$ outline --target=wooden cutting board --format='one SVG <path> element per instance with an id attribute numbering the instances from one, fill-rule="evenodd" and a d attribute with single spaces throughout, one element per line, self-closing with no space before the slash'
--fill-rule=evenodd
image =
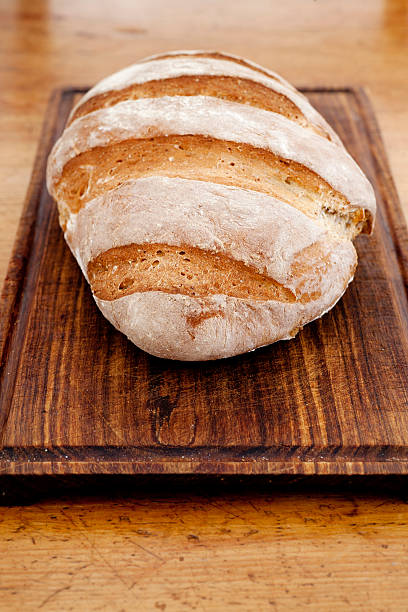
<path id="1" fill-rule="evenodd" d="M 19 474 L 155 473 L 318 474 L 377 474 L 408 473 L 408 305 L 407 300 L 408 254 L 406 229 L 374 117 L 364 92 L 350 89 L 306 90 L 310 100 L 334 127 L 375 186 L 379 210 L 374 237 L 356 240 L 360 261 L 356 277 L 343 299 L 328 315 L 304 328 L 291 342 L 281 342 L 246 355 L 216 362 L 198 363 L 171 362 L 148 356 L 130 343 L 102 317 L 58 227 L 56 208 L 45 187 L 45 162 L 48 154 L 81 90 L 68 88 L 52 95 L 21 222 L 3 292 L 0 337 L 1 370 L 0 389 L 0 473 Z"/>

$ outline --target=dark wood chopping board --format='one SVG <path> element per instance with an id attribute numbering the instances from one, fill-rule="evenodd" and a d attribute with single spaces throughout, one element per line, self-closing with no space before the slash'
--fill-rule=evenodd
<path id="1" fill-rule="evenodd" d="M 360 261 L 355 279 L 343 298 L 329 314 L 304 328 L 293 341 L 279 343 L 236 358 L 214 362 L 188 363 L 166 361 L 146 355 L 112 327 L 97 310 L 88 287 L 66 245 L 57 221 L 57 211 L 45 187 L 45 165 L 48 154 L 81 90 L 69 89 L 54 92 L 48 111 L 25 206 L 4 287 L 1 306 L 0 352 L 1 358 L 0 397 L 0 474 L 180 473 L 287 474 L 408 474 L 408 305 L 407 301 L 408 257 L 406 228 L 375 121 L 365 93 L 351 89 L 313 89 L 305 91 L 314 105 L 328 119 L 375 186 L 379 210 L 373 238 L 360 237 L 356 242 Z"/>

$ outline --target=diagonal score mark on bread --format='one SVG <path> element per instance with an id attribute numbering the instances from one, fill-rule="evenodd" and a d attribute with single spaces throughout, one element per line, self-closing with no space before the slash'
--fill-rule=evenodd
<path id="1" fill-rule="evenodd" d="M 161 244 L 149 244 L 141 245 L 134 244 L 107 250 L 88 264 L 88 275 L 90 284 L 95 295 L 102 300 L 113 300 L 135 292 L 154 291 L 161 291 L 199 297 L 221 294 L 244 299 L 268 300 L 272 299 L 284 302 L 292 302 L 296 300 L 294 293 L 267 276 L 259 274 L 256 270 L 225 255 L 216 254 L 187 245 L 178 247 Z"/>
<path id="2" fill-rule="evenodd" d="M 137 292 L 157 291 L 203 298 L 209 295 L 224 295 L 237 298 L 265 301 L 272 300 L 291 303 L 296 301 L 305 302 L 318 299 L 322 295 L 318 289 L 312 293 L 304 293 L 300 282 L 298 295 L 266 275 L 261 274 L 254 268 L 225 255 L 216 254 L 187 245 L 179 247 L 162 244 L 133 244 L 114 248 L 100 254 L 88 264 L 87 272 L 92 291 L 97 298 L 110 301 Z M 319 243 L 308 246 L 298 254 L 293 262 L 290 274 L 309 276 L 312 272 L 317 277 L 327 273 L 330 263 L 327 251 Z"/>
<path id="3" fill-rule="evenodd" d="M 172 136 L 189 136 L 206 137 L 220 142 L 222 147 L 211 151 L 211 175 L 202 178 L 222 183 L 225 172 L 222 167 L 222 160 L 234 141 L 238 147 L 246 145 L 253 149 L 261 149 L 264 156 L 273 155 L 265 162 L 263 174 L 246 184 L 237 170 L 246 163 L 245 151 L 239 153 L 238 165 L 231 180 L 227 178 L 226 183 L 252 189 L 265 190 L 268 194 L 268 179 L 273 176 L 275 160 L 298 164 L 297 173 L 306 192 L 313 173 L 317 176 L 325 201 L 319 207 L 332 211 L 334 203 L 326 200 L 329 192 L 342 201 L 333 210 L 342 218 L 350 213 L 352 223 L 359 224 L 358 231 L 370 232 L 373 202 L 371 186 L 356 164 L 343 148 L 299 126 L 281 115 L 235 103 L 204 96 L 182 97 L 184 96 L 134 100 L 118 103 L 115 107 L 98 110 L 78 119 L 65 131 L 64 136 L 55 146 L 48 169 L 48 186 L 61 205 L 65 201 L 59 189 L 68 163 L 87 151 L 90 163 L 85 161 L 83 171 L 99 173 L 96 166 L 104 160 L 92 159 L 103 148 L 102 155 L 107 156 L 110 167 L 103 170 L 104 176 L 97 178 L 101 190 L 116 186 L 109 176 L 128 170 L 138 176 L 138 168 L 142 167 L 147 156 L 147 173 L 180 176 L 188 164 L 173 164 L 176 156 L 172 152 L 162 160 L 163 150 L 158 151 L 158 159 L 154 159 L 154 147 L 147 142 L 153 138 L 163 139 Z M 194 156 L 192 169 L 198 179 L 206 165 L 208 152 L 199 148 L 199 139 L 191 152 L 180 150 L 178 161 Z M 282 174 L 275 183 L 274 189 L 280 182 L 280 190 L 277 195 L 287 192 L 286 201 L 296 206 L 296 201 L 287 184 L 288 174 Z M 109 159 L 109 149 L 124 142 L 126 157 L 118 151 L 118 157 Z M 253 173 L 261 159 L 249 159 L 247 165 Z M 78 194 L 83 200 L 94 195 L 87 193 L 85 185 Z M 134 140 L 145 140 L 139 153 Z M 74 186 L 78 183 L 78 175 L 71 180 L 68 175 L 68 182 Z M 311 213 L 310 207 L 300 207 L 307 214 Z M 161 170 L 155 170 L 164 160 L 165 164 Z M 136 147 L 136 161 L 132 151 L 132 145 Z M 123 166 L 118 168 L 117 160 L 122 160 Z M 66 171 L 72 171 L 73 161 Z M 317 216 L 315 206 L 311 216 Z M 316 198 L 316 189 L 311 199 Z"/>
<path id="4" fill-rule="evenodd" d="M 335 231 L 342 231 L 351 238 L 362 231 L 369 232 L 369 224 L 366 211 L 360 209 L 356 211 L 348 211 L 349 201 L 314 172 L 296 162 L 282 159 L 267 150 L 254 148 L 250 145 L 216 140 L 201 136 L 168 136 L 147 139 L 129 140 L 103 147 L 98 147 L 77 156 L 67 163 L 60 181 L 55 188 L 56 199 L 61 202 L 67 202 L 69 209 L 62 220 L 64 226 L 69 212 L 78 212 L 87 202 L 100 195 L 119 186 L 128 180 L 149 176 L 164 176 L 200 180 L 249 189 L 274 196 L 300 210 L 309 216 L 322 220 Z"/>
<path id="5" fill-rule="evenodd" d="M 88 92 L 71 112 L 70 122 L 90 112 L 105 107 L 112 106 L 124 100 L 170 96 L 181 96 L 204 95 L 229 100 L 279 113 L 330 140 L 340 143 L 336 134 L 310 104 L 306 98 L 287 83 L 275 77 L 261 72 L 253 67 L 233 61 L 229 58 L 217 58 L 206 56 L 178 56 L 135 64 L 104 80 Z"/>
<path id="6" fill-rule="evenodd" d="M 186 76 L 171 78 L 140 84 L 134 84 L 117 91 L 110 91 L 96 95 L 80 105 L 72 115 L 70 123 L 82 116 L 99 109 L 113 106 L 125 100 L 136 100 L 142 98 L 153 98 L 167 96 L 187 96 L 202 95 L 209 96 L 249 105 L 281 114 L 302 126 L 309 129 L 322 136 L 330 139 L 329 135 L 320 127 L 307 120 L 301 110 L 289 99 L 281 93 L 273 91 L 263 85 L 245 79 L 223 76 L 200 75 L 195 77 L 191 76 Z"/>
<path id="7" fill-rule="evenodd" d="M 241 299 L 303 303 L 320 298 L 328 270 L 336 268 L 341 277 L 355 265 L 355 252 L 351 242 L 332 237 L 300 212 L 277 199 L 253 192 L 208 182 L 164 177 L 148 177 L 123 183 L 118 189 L 96 199 L 70 218 L 66 234 L 67 240 L 86 273 L 95 295 L 102 300 L 114 300 L 136 292 L 161 291 L 196 297 L 221 294 Z M 292 242 L 287 242 L 287 227 L 291 230 Z M 160 215 L 158 219 L 156 202 L 160 202 Z M 269 237 L 271 245 L 263 245 Z M 98 233 L 91 232 L 98 225 Z M 164 243 L 166 237 L 172 244 Z"/>
<path id="8" fill-rule="evenodd" d="M 371 185 L 330 127 L 301 94 L 279 76 L 244 59 L 220 53 L 180 51 L 151 57 L 102 81 L 83 98 L 71 114 L 71 122 L 52 150 L 47 168 L 47 186 L 57 202 L 65 238 L 91 286 L 96 303 L 108 320 L 141 348 L 157 356 L 186 360 L 213 359 L 235 355 L 278 340 L 292 338 L 302 326 L 327 312 L 342 295 L 353 277 L 358 257 L 351 240 L 360 233 L 371 233 L 375 214 L 375 199 Z"/>

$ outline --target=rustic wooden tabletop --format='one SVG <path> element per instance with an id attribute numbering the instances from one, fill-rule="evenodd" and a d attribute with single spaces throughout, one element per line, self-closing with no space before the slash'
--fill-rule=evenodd
<path id="1" fill-rule="evenodd" d="M 406 610 L 408 598 L 408 483 L 403 479 L 333 480 L 210 479 L 68 479 L 7 477 L 0 480 L 0 610 L 242 610 Z M 297 86 L 366 86 L 377 114 L 404 212 L 408 215 L 408 174 L 406 170 L 406 136 L 408 125 L 408 2 L 404 0 L 335 0 L 237 1 L 163 0 L 91 1 L 1 0 L 0 5 L 0 183 L 0 278 L 4 277 L 31 170 L 47 100 L 53 87 L 68 85 L 86 86 L 143 56 L 164 50 L 184 48 L 216 48 L 246 56 L 283 74 Z"/>

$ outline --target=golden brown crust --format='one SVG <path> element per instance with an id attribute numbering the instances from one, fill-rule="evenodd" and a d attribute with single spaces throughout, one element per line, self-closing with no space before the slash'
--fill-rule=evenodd
<path id="1" fill-rule="evenodd" d="M 283 302 L 294 302 L 296 298 L 292 291 L 284 287 L 273 279 L 261 274 L 251 267 L 224 255 L 216 254 L 189 245 L 173 246 L 162 244 L 132 244 L 111 249 L 101 254 L 88 264 L 87 272 L 92 289 L 96 297 L 103 300 L 114 300 L 138 292 L 155 291 L 199 297 L 205 297 L 209 295 L 220 294 L 243 299 L 266 300 L 275 300 Z"/>
<path id="2" fill-rule="evenodd" d="M 297 123 L 314 131 L 321 136 L 328 138 L 327 133 L 320 127 L 309 122 L 298 107 L 284 95 L 256 82 L 245 79 L 228 76 L 198 75 L 196 76 L 184 76 L 134 84 L 119 90 L 105 92 L 94 96 L 78 106 L 72 116 L 69 123 L 93 111 L 112 106 L 125 100 L 145 98 L 153 98 L 165 96 L 187 96 L 202 95 L 215 97 L 231 101 L 250 105 L 281 114 Z"/>
<path id="3" fill-rule="evenodd" d="M 112 248 L 100 254 L 88 264 L 87 273 L 92 290 L 97 298 L 108 301 L 114 300 L 137 292 L 162 291 L 171 294 L 187 295 L 191 297 L 207 297 L 211 295 L 224 295 L 237 298 L 263 301 L 272 300 L 291 303 L 297 301 L 304 303 L 319 299 L 322 293 L 318 290 L 311 292 L 304 289 L 309 281 L 308 277 L 313 272 L 316 278 L 321 277 L 327 272 L 329 265 L 327 248 L 318 242 L 304 249 L 294 258 L 291 268 L 291 275 L 300 278 L 304 277 L 306 282 L 298 284 L 297 295 L 266 274 L 261 274 L 254 268 L 223 254 L 218 254 L 188 245 L 172 246 L 158 243 L 126 245 Z"/>
<path id="4" fill-rule="evenodd" d="M 361 231 L 370 232 L 376 205 L 371 186 L 330 127 L 301 94 L 280 77 L 245 60 L 213 52 L 178 52 L 147 59 L 103 80 L 84 96 L 72 113 L 70 125 L 54 147 L 47 169 L 47 186 L 58 203 L 65 238 L 91 286 L 97 305 L 112 324 L 141 348 L 161 357 L 188 360 L 212 359 L 231 356 L 292 336 L 303 326 L 331 308 L 351 281 L 358 257 L 350 239 Z"/>
<path id="5" fill-rule="evenodd" d="M 98 149 L 105 153 L 110 146 L 122 142 L 140 141 L 171 136 L 195 136 L 223 143 L 235 142 L 238 148 L 244 144 L 297 164 L 315 174 L 342 196 L 343 202 L 333 203 L 331 192 L 326 203 L 322 197 L 316 207 L 313 193 L 304 194 L 301 185 L 298 192 L 288 193 L 295 206 L 299 197 L 303 199 L 300 209 L 312 206 L 323 214 L 338 213 L 339 218 L 331 219 L 333 230 L 352 238 L 360 230 L 368 229 L 369 223 L 362 223 L 353 234 L 352 227 L 343 232 L 343 226 L 355 219 L 350 219 L 358 209 L 363 209 L 366 216 L 371 219 L 375 211 L 375 203 L 372 188 L 364 175 L 344 149 L 309 131 L 280 115 L 246 105 L 207 96 L 176 96 L 123 101 L 110 108 L 101 109 L 78 119 L 66 130 L 53 149 L 47 169 L 47 183 L 52 194 L 58 196 L 55 189 L 59 183 L 65 167 L 69 161 L 88 151 Z M 208 174 L 209 180 L 220 183 L 216 170 L 222 159 L 215 159 L 212 170 Z M 110 174 L 98 178 L 100 187 L 110 181 Z M 66 208 L 69 201 L 59 198 L 61 208 Z M 89 173 L 95 170 L 91 164 L 82 169 Z M 208 163 L 198 157 L 198 175 L 201 165 Z M 174 162 L 176 157 L 170 154 L 165 162 Z M 110 166 L 107 171 L 112 175 L 118 170 Z M 90 195 L 85 189 L 82 200 Z M 156 160 L 152 158 L 152 163 L 157 167 Z M 144 162 L 142 150 L 140 161 Z M 174 177 L 174 170 L 168 170 Z M 237 186 L 244 186 L 241 180 Z M 148 175 L 153 175 L 148 167 Z"/>
<path id="6" fill-rule="evenodd" d="M 357 257 L 351 241 L 338 238 L 289 205 L 260 193 L 201 181 L 160 177 L 148 177 L 129 182 L 93 200 L 76 215 L 71 216 L 66 237 L 71 248 L 92 286 L 97 304 L 110 321 L 140 347 L 158 356 L 179 359 L 210 359 L 230 356 L 292 335 L 293 330 L 322 314 L 340 297 L 352 275 Z M 235 289 L 225 267 L 247 283 L 248 272 L 256 273 L 249 280 L 261 281 L 247 285 L 247 298 L 229 294 Z M 194 265 L 195 278 L 188 279 L 180 274 L 187 271 L 178 266 L 174 259 L 183 265 Z M 282 301 L 271 279 L 282 288 L 291 290 Z M 163 263 L 151 265 L 158 257 L 157 250 L 162 251 Z M 150 261 L 137 249 L 147 252 L 151 244 Z M 140 275 L 140 263 L 148 266 Z M 98 269 L 91 262 L 101 264 Z M 122 292 L 117 291 L 123 281 Z"/>
<path id="7" fill-rule="evenodd" d="M 55 197 L 61 203 L 67 203 L 70 212 L 76 213 L 89 201 L 129 180 L 147 176 L 163 176 L 195 179 L 253 190 L 277 197 L 312 217 L 318 217 L 322 213 L 329 215 L 335 212 L 342 214 L 349 204 L 344 195 L 336 191 L 323 179 L 311 170 L 296 162 L 282 159 L 266 149 L 258 149 L 250 145 L 221 141 L 198 135 L 158 137 L 148 139 L 128 140 L 102 147 L 92 149 L 73 158 L 65 165 L 61 179 L 55 187 Z M 67 213 L 60 204 L 63 226 Z M 345 223 L 354 224 L 353 212 L 350 218 L 346 215 Z"/>

